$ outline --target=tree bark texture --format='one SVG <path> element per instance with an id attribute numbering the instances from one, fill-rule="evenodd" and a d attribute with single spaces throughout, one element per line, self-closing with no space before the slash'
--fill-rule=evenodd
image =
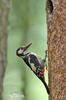
<path id="1" fill-rule="evenodd" d="M 65 55 L 66 51 L 66 0 L 47 0 L 46 10 L 47 14 L 47 21 L 48 37 L 48 66 L 49 66 L 48 70 L 49 74 L 48 72 L 49 76 L 48 74 L 49 78 L 49 83 L 50 93 L 49 100 L 66 100 L 66 53 Z"/>
<path id="2" fill-rule="evenodd" d="M 7 39 L 8 25 L 8 18 L 9 4 L 9 0 L 0 0 L 0 100 L 2 100 L 3 84 L 3 80 L 5 71 L 6 63 L 6 59 L 7 45 Z"/>

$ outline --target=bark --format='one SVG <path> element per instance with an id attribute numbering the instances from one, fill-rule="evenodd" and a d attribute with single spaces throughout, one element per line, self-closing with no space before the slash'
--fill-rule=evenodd
<path id="1" fill-rule="evenodd" d="M 46 10 L 47 14 L 47 21 L 48 37 L 48 64 L 49 68 L 48 70 L 49 74 L 48 72 L 49 76 L 48 74 L 49 78 L 49 83 L 50 93 L 49 100 L 66 100 L 66 64 L 65 66 L 66 62 L 66 58 L 65 60 L 66 56 L 65 54 L 66 48 L 66 26 L 65 28 L 66 24 L 66 0 L 47 0 Z"/>
<path id="2" fill-rule="evenodd" d="M 8 23 L 8 16 L 9 4 L 9 0 L 0 0 L 0 100 L 2 100 L 3 84 L 3 80 L 5 71 L 6 63 L 6 54 L 7 50 L 6 52 L 7 48 L 7 37 Z"/>

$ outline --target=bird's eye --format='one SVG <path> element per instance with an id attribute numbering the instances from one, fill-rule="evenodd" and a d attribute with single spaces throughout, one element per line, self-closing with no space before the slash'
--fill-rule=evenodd
<path id="1" fill-rule="evenodd" d="M 18 52 L 18 54 L 22 54 L 23 51 L 21 47 Z"/>

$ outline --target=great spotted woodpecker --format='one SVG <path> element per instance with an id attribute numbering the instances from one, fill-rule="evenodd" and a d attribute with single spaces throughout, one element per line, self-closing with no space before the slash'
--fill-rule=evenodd
<path id="1" fill-rule="evenodd" d="M 50 94 L 49 88 L 48 87 L 45 81 L 44 72 L 45 70 L 44 69 L 46 65 L 47 51 L 46 52 L 45 59 L 41 59 L 37 54 L 30 52 L 25 52 L 27 49 L 32 43 L 30 43 L 26 46 L 23 46 L 17 49 L 16 54 L 17 56 L 21 57 L 24 61 L 30 68 L 34 73 L 43 83 L 46 89 L 48 94 Z"/>

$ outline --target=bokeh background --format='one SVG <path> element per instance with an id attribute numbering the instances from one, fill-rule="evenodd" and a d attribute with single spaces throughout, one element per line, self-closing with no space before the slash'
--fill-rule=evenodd
<path id="1" fill-rule="evenodd" d="M 32 42 L 32 46 L 27 50 L 30 51 L 37 53 L 42 58 L 44 58 L 45 54 L 44 52 L 47 48 L 47 36 L 46 19 L 46 15 L 45 8 L 46 0 L 11 0 L 9 16 L 9 28 L 8 26 L 9 31 L 8 35 L 7 52 L 7 66 L 4 81 L 3 85 L 4 87 L 3 96 L 3 100 L 48 100 L 48 96 L 44 86 L 42 83 L 33 73 L 27 66 L 23 61 L 23 60 L 16 56 L 16 51 L 20 46 L 25 45 L 30 42 Z M 49 72 L 45 71 L 45 77 L 47 84 L 48 82 L 48 73 Z"/>

